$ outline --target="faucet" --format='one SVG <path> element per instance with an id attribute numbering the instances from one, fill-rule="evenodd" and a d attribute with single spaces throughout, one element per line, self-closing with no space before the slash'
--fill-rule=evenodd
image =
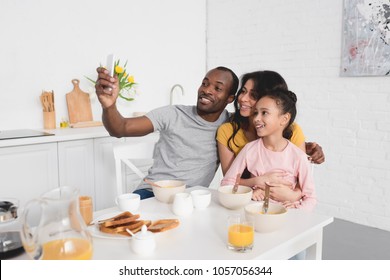
<path id="1" fill-rule="evenodd" d="M 173 94 L 176 87 L 180 88 L 182 96 L 184 96 L 184 90 L 183 86 L 179 85 L 181 84 L 176 84 L 171 88 L 170 95 L 170 105 L 173 105 Z"/>

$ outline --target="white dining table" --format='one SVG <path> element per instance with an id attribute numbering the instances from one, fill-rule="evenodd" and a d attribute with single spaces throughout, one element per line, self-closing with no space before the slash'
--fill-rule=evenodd
<path id="1" fill-rule="evenodd" d="M 148 256 L 140 256 L 131 251 L 131 238 L 126 239 L 121 236 L 120 238 L 103 236 L 96 232 L 96 228 L 92 228 L 93 238 L 93 259 L 100 260 L 113 260 L 130 259 L 143 260 L 147 259 L 158 260 L 240 260 L 249 260 L 258 259 L 275 260 L 288 259 L 306 249 L 306 259 L 322 259 L 323 228 L 333 222 L 333 217 L 326 216 L 315 213 L 297 209 L 289 209 L 286 221 L 282 229 L 268 233 L 261 233 L 255 232 L 254 248 L 249 252 L 243 253 L 231 251 L 227 247 L 227 216 L 238 213 L 244 215 L 244 208 L 237 210 L 228 210 L 218 203 L 217 190 L 211 189 L 212 194 L 212 201 L 208 208 L 201 210 L 194 209 L 193 213 L 185 217 L 179 217 L 172 213 L 172 204 L 160 203 L 156 198 L 142 199 L 140 207 L 136 212 L 140 215 L 140 219 L 149 220 L 167 219 L 171 218 L 180 220 L 180 225 L 173 229 L 155 234 L 156 242 L 156 250 Z M 114 207 L 95 212 L 93 218 L 106 217 L 118 213 L 119 209 Z M 185 190 L 188 192 L 194 188 Z"/>
<path id="2" fill-rule="evenodd" d="M 140 220 L 177 219 L 181 222 L 178 227 L 167 231 L 155 234 L 156 248 L 154 252 L 147 256 L 141 256 L 134 253 L 131 249 L 131 237 L 125 237 L 121 235 L 113 235 L 100 233 L 96 225 L 87 227 L 93 236 L 93 260 L 125 260 L 129 259 L 140 260 L 251 260 L 259 259 L 268 260 L 279 260 L 288 259 L 306 249 L 306 259 L 322 259 L 323 228 L 333 222 L 333 217 L 326 216 L 315 213 L 297 209 L 288 209 L 285 225 L 279 230 L 268 233 L 261 233 L 255 232 L 253 249 L 249 252 L 243 253 L 231 251 L 227 247 L 227 217 L 233 214 L 245 215 L 243 208 L 238 210 L 230 210 L 223 207 L 218 201 L 218 192 L 214 189 L 209 189 L 212 193 L 212 201 L 206 209 L 200 210 L 194 209 L 193 213 L 185 217 L 179 217 L 172 213 L 172 204 L 161 203 L 155 197 L 142 200 L 139 209 L 133 214 L 140 214 Z M 94 212 L 94 220 L 111 217 L 121 212 L 117 207 L 113 207 Z M 11 259 L 25 260 L 30 258 L 24 253 Z M 185 190 L 189 192 L 202 187 L 195 187 Z"/>

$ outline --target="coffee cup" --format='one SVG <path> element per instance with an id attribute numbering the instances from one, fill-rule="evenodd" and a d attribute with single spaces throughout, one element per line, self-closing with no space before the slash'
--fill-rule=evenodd
<path id="1" fill-rule="evenodd" d="M 188 193 L 179 193 L 175 194 L 172 206 L 173 213 L 177 215 L 178 216 L 186 216 L 190 215 L 193 211 L 193 204 L 191 195 Z"/>
<path id="2" fill-rule="evenodd" d="M 198 189 L 200 190 L 195 190 L 191 191 L 191 194 L 193 202 L 194 207 L 199 210 L 204 209 L 208 207 L 211 201 L 211 193 L 209 190 L 203 189 Z"/>
<path id="3" fill-rule="evenodd" d="M 127 193 L 118 196 L 115 201 L 116 205 L 118 206 L 120 210 L 124 211 L 128 211 L 132 212 L 137 210 L 139 208 L 140 204 L 140 196 L 139 194 L 131 193 Z"/>

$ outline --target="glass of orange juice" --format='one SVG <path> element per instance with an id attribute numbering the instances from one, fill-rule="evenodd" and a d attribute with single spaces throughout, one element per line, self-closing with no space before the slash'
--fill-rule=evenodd
<path id="1" fill-rule="evenodd" d="M 253 247 L 254 239 L 254 226 L 253 221 L 248 221 L 244 219 L 239 215 L 233 215 L 228 217 L 228 248 L 231 250 L 241 252 L 246 252 L 250 251 Z"/>

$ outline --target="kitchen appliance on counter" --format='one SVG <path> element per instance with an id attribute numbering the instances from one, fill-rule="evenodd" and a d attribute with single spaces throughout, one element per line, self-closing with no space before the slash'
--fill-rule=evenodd
<path id="1" fill-rule="evenodd" d="M 15 130 L 4 130 L 0 131 L 0 140 L 14 139 L 21 138 L 36 137 L 45 136 L 49 136 L 54 135 L 54 134 L 46 132 L 33 130 L 29 129 L 19 129 Z"/>
<path id="2" fill-rule="evenodd" d="M 18 210 L 18 201 L 15 199 L 0 199 L 0 259 L 6 259 L 14 257 L 24 252 L 24 248 L 23 248 L 20 234 L 20 230 L 21 226 L 18 219 L 17 208 Z"/>

